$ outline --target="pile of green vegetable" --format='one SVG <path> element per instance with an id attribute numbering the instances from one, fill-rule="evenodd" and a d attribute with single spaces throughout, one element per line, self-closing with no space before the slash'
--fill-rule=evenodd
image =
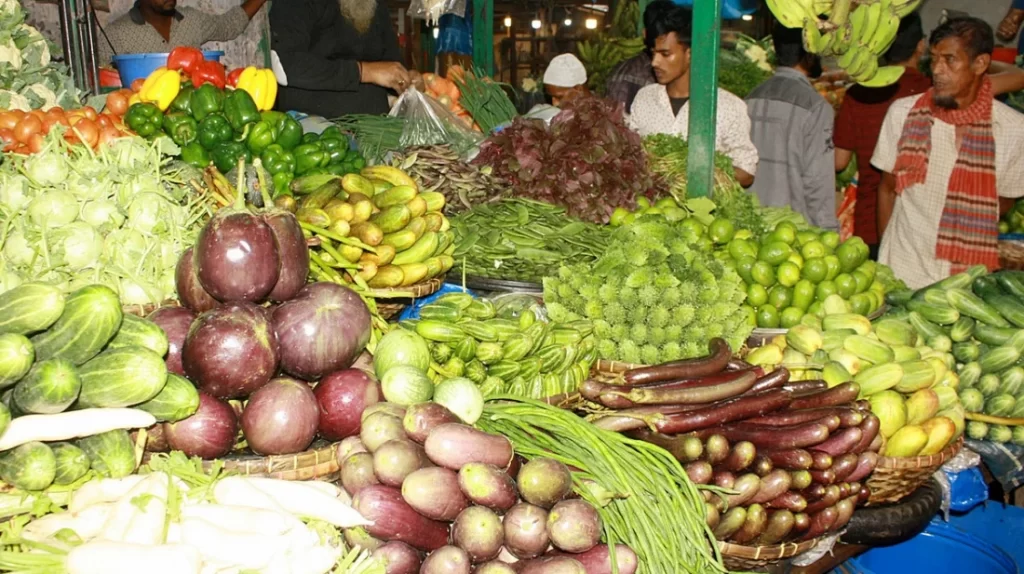
<path id="1" fill-rule="evenodd" d="M 510 199 L 499 202 L 479 205 L 451 219 L 452 230 L 455 234 L 455 258 L 457 266 L 468 275 L 510 280 L 538 282 L 555 266 L 564 262 L 589 263 L 603 255 L 610 235 L 605 227 L 581 221 L 567 215 L 564 208 L 528 199 Z"/>
<path id="2" fill-rule="evenodd" d="M 389 152 L 400 149 L 400 141 L 406 121 L 400 117 L 355 114 L 344 116 L 333 121 L 342 130 L 353 135 L 361 152 L 368 162 L 380 163 Z"/>
<path id="3" fill-rule="evenodd" d="M 102 285 L 87 286 L 66 296 L 55 286 L 29 282 L 0 295 L 0 388 L 4 389 L 0 407 L 0 479 L 22 490 L 39 491 L 53 484 L 68 485 L 82 478 L 90 469 L 104 476 L 123 477 L 135 471 L 134 448 L 126 429 L 146 428 L 160 421 L 176 421 L 192 415 L 199 406 L 199 395 L 192 383 L 168 372 L 164 360 L 169 348 L 168 339 L 160 327 L 149 321 L 123 313 L 116 293 Z M 74 444 L 61 442 L 72 439 L 78 439 Z"/>
<path id="4" fill-rule="evenodd" d="M 0 109 L 16 109 L 27 112 L 36 109 L 46 110 L 55 106 L 70 109 L 80 106 L 80 94 L 63 65 L 51 61 L 50 44 L 36 28 L 25 22 L 26 14 L 19 0 L 4 0 L 0 5 Z"/>
<path id="5" fill-rule="evenodd" d="M 544 297 L 550 317 L 556 322 L 568 322 L 585 318 L 593 321 L 599 358 L 635 364 L 655 364 L 705 355 L 711 338 L 725 338 L 732 348 L 741 348 L 753 327 L 753 317 L 742 305 L 746 296 L 743 281 L 731 265 L 721 262 L 712 254 L 713 244 L 703 224 L 693 217 L 675 226 L 656 216 L 644 216 L 632 224 L 615 230 L 608 248 L 594 263 L 563 264 L 556 273 L 544 279 Z"/>
<path id="6" fill-rule="evenodd" d="M 162 303 L 175 293 L 175 269 L 179 255 L 193 242 L 202 223 L 212 214 L 212 199 L 196 197 L 187 184 L 193 169 L 162 159 L 158 143 L 150 143 L 138 138 L 120 138 L 94 152 L 84 146 L 69 146 L 53 131 L 43 151 L 28 157 L 8 156 L 0 170 L 0 293 L 26 281 L 42 281 L 66 292 L 97 282 L 115 290 L 126 306 Z"/>
<path id="7" fill-rule="evenodd" d="M 420 310 L 419 319 L 403 321 L 402 326 L 417 333 L 430 343 L 430 355 L 436 364 L 432 369 L 445 378 L 465 377 L 478 384 L 484 396 L 506 393 L 538 399 L 574 392 L 587 377 L 596 358 L 590 322 L 585 320 L 546 322 L 540 315 L 538 302 L 528 296 L 511 296 L 496 303 L 486 299 L 476 299 L 465 293 L 446 294 Z"/>
<path id="8" fill-rule="evenodd" d="M 497 83 L 492 80 L 480 69 L 463 74 L 461 78 L 456 78 L 455 82 L 461 92 L 461 104 L 479 126 L 483 133 L 489 133 L 497 127 L 512 121 L 518 114 L 514 105 L 506 93 L 503 84 Z"/>

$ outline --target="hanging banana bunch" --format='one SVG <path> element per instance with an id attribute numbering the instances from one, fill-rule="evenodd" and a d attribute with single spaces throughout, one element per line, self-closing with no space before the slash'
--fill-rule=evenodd
<path id="1" fill-rule="evenodd" d="M 593 40 L 577 42 L 577 53 L 588 74 L 588 84 L 591 89 L 603 94 L 607 77 L 618 64 L 641 53 L 644 48 L 644 40 L 639 34 L 639 23 L 642 17 L 638 2 L 634 0 L 627 2 L 620 2 L 613 15 L 609 34 L 601 34 Z"/>
<path id="2" fill-rule="evenodd" d="M 889 86 L 899 80 L 905 69 L 901 66 L 879 66 L 879 59 L 889 48 L 895 39 L 901 19 L 915 10 L 922 0 L 886 0 L 858 1 L 855 6 L 853 0 L 767 0 L 770 10 L 785 27 L 802 29 L 805 49 L 814 54 L 837 57 L 839 66 L 857 83 L 869 87 Z"/>

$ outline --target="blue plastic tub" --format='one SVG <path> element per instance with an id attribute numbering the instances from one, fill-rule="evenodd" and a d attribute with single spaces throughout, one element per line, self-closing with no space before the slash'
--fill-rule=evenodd
<path id="1" fill-rule="evenodd" d="M 846 570 L 862 574 L 906 574 L 914 572 L 926 572 L 930 574 L 961 574 L 967 572 L 979 574 L 1018 574 L 1018 568 L 1012 557 L 1002 550 L 977 537 L 936 519 L 928 527 L 925 531 L 907 542 L 892 546 L 876 548 L 847 563 Z"/>
<path id="2" fill-rule="evenodd" d="M 956 528 L 978 537 L 1000 548 L 1014 558 L 1018 565 L 1024 564 L 1024 512 L 1024 508 L 1007 505 L 996 502 L 988 502 L 964 514 L 952 514 L 950 518 L 950 524 Z"/>
<path id="3" fill-rule="evenodd" d="M 158 68 L 166 65 L 169 53 L 144 53 L 142 54 L 133 54 L 117 55 L 113 57 L 113 62 L 119 73 L 122 86 L 127 88 L 137 79 L 146 77 Z M 224 53 L 223 51 L 203 51 L 204 59 L 219 62 Z"/>

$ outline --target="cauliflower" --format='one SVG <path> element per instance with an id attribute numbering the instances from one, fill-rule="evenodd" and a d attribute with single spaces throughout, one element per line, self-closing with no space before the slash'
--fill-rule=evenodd
<path id="1" fill-rule="evenodd" d="M 6 41 L 0 43 L 0 64 L 8 64 L 15 70 L 20 70 L 22 66 L 22 57 L 21 52 L 12 39 L 8 37 Z"/>
<path id="2" fill-rule="evenodd" d="M 50 88 L 43 84 L 32 84 L 23 89 L 22 93 L 29 101 L 33 108 L 46 111 L 53 107 L 58 106 L 56 94 Z"/>
<path id="3" fill-rule="evenodd" d="M 522 82 L 522 88 L 524 92 L 531 93 L 537 91 L 538 87 L 536 80 L 532 78 L 525 78 Z"/>
<path id="4" fill-rule="evenodd" d="M 15 109 L 27 112 L 32 109 L 27 98 L 15 92 L 8 90 L 0 90 L 0 109 L 14 110 Z"/>
<path id="5" fill-rule="evenodd" d="M 51 58 L 48 42 L 37 29 L 26 24 L 21 24 L 15 34 L 15 45 L 21 49 L 23 62 L 29 65 L 37 67 L 44 67 L 50 64 Z"/>

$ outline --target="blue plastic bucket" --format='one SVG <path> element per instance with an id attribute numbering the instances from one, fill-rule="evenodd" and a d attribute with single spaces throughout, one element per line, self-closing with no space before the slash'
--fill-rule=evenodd
<path id="1" fill-rule="evenodd" d="M 907 574 L 913 572 L 926 572 L 930 574 L 960 574 L 967 572 L 990 574 L 1018 574 L 1018 568 L 1012 557 L 1002 550 L 983 540 L 936 519 L 928 527 L 924 532 L 906 542 L 897 545 L 872 549 L 849 563 L 849 570 L 863 574 Z"/>
<path id="2" fill-rule="evenodd" d="M 1024 538 L 1021 534 L 1024 529 L 1024 508 L 989 501 L 965 514 L 952 514 L 950 520 L 952 526 L 987 541 L 1011 555 L 1018 564 L 1024 564 Z"/>
<path id="3" fill-rule="evenodd" d="M 119 73 L 122 86 L 128 88 L 135 79 L 148 77 L 155 70 L 166 65 L 169 53 L 144 53 L 140 54 L 113 55 L 113 62 Z M 223 51 L 203 51 L 204 59 L 219 62 L 224 53 Z"/>

